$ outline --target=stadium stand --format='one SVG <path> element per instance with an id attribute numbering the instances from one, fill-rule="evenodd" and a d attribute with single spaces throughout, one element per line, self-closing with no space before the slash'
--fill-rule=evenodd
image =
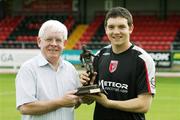
<path id="1" fill-rule="evenodd" d="M 92 22 L 86 25 L 82 25 L 77 23 L 73 16 L 69 15 L 70 16 L 64 15 L 40 15 L 42 16 L 36 15 L 38 16 L 7 17 L 0 22 L 0 47 L 7 48 L 27 48 L 36 49 L 37 47 L 36 43 L 36 39 L 40 25 L 45 21 L 49 19 L 56 19 L 61 21 L 67 26 L 69 33 L 70 31 L 68 41 L 65 48 L 68 49 L 80 49 L 83 44 L 87 45 L 88 49 L 99 49 L 108 44 L 109 42 L 106 35 L 105 36 L 103 21 L 104 23 L 104 16 L 102 15 L 96 16 Z M 180 17 L 179 15 L 168 16 L 168 18 L 163 20 L 158 19 L 156 16 L 148 15 L 134 15 L 134 24 L 135 28 L 131 37 L 132 42 L 140 46 L 148 51 L 167 51 L 172 49 L 179 50 L 180 48 L 180 24 L 178 21 Z"/>
<path id="2" fill-rule="evenodd" d="M 65 49 L 69 49 L 67 50 L 72 49 L 76 49 L 81 47 L 75 44 L 79 43 L 78 42 L 80 38 L 87 28 L 89 26 L 85 25 L 80 24 L 80 25 L 77 26 L 73 32 L 69 37 L 65 47 Z"/>
<path id="3" fill-rule="evenodd" d="M 132 41 L 133 41 L 141 45 L 144 49 L 149 50 L 170 50 L 172 42 L 175 40 L 175 37 L 178 30 L 179 25 L 176 21 L 175 19 L 160 20 L 158 19 L 154 16 L 135 16 L 134 18 L 135 28 L 133 33 L 131 37 Z M 170 18 L 172 17 L 170 16 L 169 16 Z"/>
<path id="4" fill-rule="evenodd" d="M 88 25 L 88 27 L 85 32 L 84 32 L 79 40 L 74 47 L 74 48 L 81 49 L 81 47 L 83 44 L 87 44 L 87 43 L 91 42 L 91 40 L 95 35 L 97 32 L 97 31 L 103 22 L 104 20 L 104 16 L 102 15 L 100 16 L 96 16 L 92 22 Z"/>
<path id="5" fill-rule="evenodd" d="M 1 43 L 7 39 L 9 35 L 13 32 L 16 27 L 21 21 L 21 20 L 24 18 L 20 16 L 14 17 L 7 16 L 6 18 L 0 21 L 0 39 Z"/>
<path id="6" fill-rule="evenodd" d="M 14 1 L 4 1 L 5 5 L 1 0 L 0 5 L 4 6 L 2 10 L 8 16 L 0 21 L 0 48 L 30 48 L 37 49 L 36 41 L 37 33 L 40 26 L 45 20 L 52 19 L 57 19 L 63 22 L 67 26 L 69 33 L 68 41 L 66 45 L 66 49 L 81 49 L 82 44 L 87 44 L 88 49 L 99 49 L 108 44 L 109 44 L 107 37 L 104 32 L 104 27 L 103 23 L 105 14 L 108 6 L 106 4 L 110 5 L 125 6 L 129 7 L 129 10 L 133 11 L 134 24 L 135 28 L 131 36 L 131 41 L 145 49 L 149 51 L 168 51 L 172 49 L 176 50 L 180 50 L 180 21 L 179 8 L 176 8 L 176 2 L 178 5 L 178 0 L 170 4 L 165 5 L 165 2 L 168 3 L 167 1 L 155 1 L 149 2 L 149 9 L 139 4 L 135 4 L 131 8 L 133 1 L 129 2 L 125 1 L 121 2 L 117 2 L 112 1 L 113 4 L 109 2 L 105 1 L 100 2 L 96 2 L 97 6 L 91 1 L 79 1 L 79 2 L 71 0 L 28 0 Z M 165 7 L 158 7 L 158 12 L 155 6 L 156 2 L 160 4 Z M 91 4 L 92 10 L 86 6 Z M 3 15 L 0 16 L 3 17 Z"/>
<path id="7" fill-rule="evenodd" d="M 157 0 L 148 1 L 148 7 L 143 5 L 145 1 L 141 0 L 137 3 L 132 0 L 125 0 L 121 1 L 113 0 L 103 0 L 101 1 L 93 0 L 30 0 L 3 0 L 0 2 L 0 23 L 0 51 L 7 49 L 7 50 L 12 49 L 38 49 L 36 39 L 40 25 L 45 21 L 49 19 L 56 19 L 61 21 L 67 26 L 68 30 L 68 39 L 64 49 L 72 51 L 82 49 L 82 45 L 86 45 L 88 49 L 94 50 L 99 49 L 109 44 L 109 40 L 108 40 L 104 30 L 104 15 L 106 14 L 107 10 L 114 6 L 123 6 L 129 9 L 133 13 L 134 23 L 135 28 L 131 36 L 131 41 L 136 44 L 140 46 L 146 50 L 150 53 L 153 53 L 153 56 L 163 57 L 162 55 L 170 56 L 167 61 L 157 62 L 157 64 L 167 67 L 171 67 L 171 65 L 178 64 L 180 63 L 180 56 L 179 58 L 180 50 L 180 17 L 179 0 L 172 2 L 164 0 L 156 1 Z M 2 1 L 6 2 L 2 5 Z"/>
<path id="8" fill-rule="evenodd" d="M 57 15 L 59 16 L 53 15 L 44 15 L 40 16 L 30 16 L 22 17 L 24 18 L 20 20 L 22 21 L 17 23 L 20 23 L 15 25 L 17 26 L 14 26 L 13 30 L 11 30 L 4 40 L 6 39 L 6 43 L 7 42 L 9 43 L 7 45 L 1 44 L 1 47 L 14 48 L 28 48 L 35 49 L 37 48 L 36 39 L 38 32 L 39 29 L 42 23 L 49 19 L 54 19 L 59 20 L 65 24 L 66 24 L 67 27 L 69 32 L 74 28 L 75 22 L 74 18 L 71 16 L 63 16 Z M 13 45 L 14 42 L 14 47 Z"/>

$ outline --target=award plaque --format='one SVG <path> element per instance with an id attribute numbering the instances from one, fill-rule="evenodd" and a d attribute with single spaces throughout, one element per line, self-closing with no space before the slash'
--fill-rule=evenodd
<path id="1" fill-rule="evenodd" d="M 80 87 L 79 87 L 77 92 L 76 95 L 82 95 L 91 94 L 95 94 L 103 91 L 102 90 L 97 84 L 92 83 L 92 78 L 94 73 L 93 62 L 93 57 L 95 57 L 95 55 L 93 55 L 89 49 L 88 51 L 84 45 L 82 48 L 82 53 L 80 55 L 80 60 L 82 64 L 82 67 L 85 67 L 87 73 L 89 74 L 90 80 L 87 85 Z"/>

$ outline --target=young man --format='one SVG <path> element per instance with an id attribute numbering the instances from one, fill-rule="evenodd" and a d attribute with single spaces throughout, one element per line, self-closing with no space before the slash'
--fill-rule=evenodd
<path id="1" fill-rule="evenodd" d="M 96 73 L 96 78 L 95 82 L 99 83 L 99 85 L 108 93 L 106 94 L 101 93 L 97 95 L 89 95 L 89 97 L 94 99 L 96 102 L 94 113 L 94 120 L 145 120 L 145 114 L 149 109 L 151 105 L 153 95 L 155 94 L 155 65 L 153 60 L 148 53 L 139 47 L 135 45 L 130 42 L 130 35 L 134 29 L 132 16 L 128 10 L 124 8 L 120 7 L 115 7 L 110 10 L 106 15 L 105 22 L 104 27 L 105 25 L 105 31 L 109 40 L 111 45 L 105 47 L 100 50 L 97 54 L 94 60 L 94 66 Z M 79 76 L 81 76 L 81 81 L 88 81 L 89 79 L 87 73 L 83 73 Z"/>
<path id="2" fill-rule="evenodd" d="M 74 106 L 79 103 L 79 97 L 73 94 L 77 91 L 74 90 L 81 86 L 80 85 L 79 77 L 78 73 L 72 64 L 62 59 L 60 55 L 64 47 L 64 43 L 67 38 L 67 29 L 64 24 L 58 21 L 54 20 L 47 20 L 41 27 L 37 39 L 38 46 L 39 46 L 41 51 L 39 55 L 34 57 L 23 64 L 20 69 L 17 75 L 16 80 L 16 106 L 19 111 L 23 114 L 22 117 L 23 120 L 74 120 Z"/>

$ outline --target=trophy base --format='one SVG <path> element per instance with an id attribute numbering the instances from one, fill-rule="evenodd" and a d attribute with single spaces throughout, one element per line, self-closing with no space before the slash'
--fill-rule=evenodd
<path id="1" fill-rule="evenodd" d="M 91 85 L 79 87 L 77 92 L 75 94 L 79 96 L 80 95 L 94 94 L 102 92 L 102 90 L 96 83 L 95 85 Z"/>

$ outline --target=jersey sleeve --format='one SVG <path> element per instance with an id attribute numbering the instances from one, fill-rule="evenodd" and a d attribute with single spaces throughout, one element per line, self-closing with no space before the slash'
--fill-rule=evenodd
<path id="1" fill-rule="evenodd" d="M 155 64 L 152 58 L 148 55 L 143 55 L 143 54 L 139 56 L 140 58 L 138 62 L 137 69 L 137 76 L 136 74 L 137 78 L 136 76 L 137 80 L 137 93 L 139 94 L 147 92 L 154 95 L 156 91 L 155 90 Z"/>

